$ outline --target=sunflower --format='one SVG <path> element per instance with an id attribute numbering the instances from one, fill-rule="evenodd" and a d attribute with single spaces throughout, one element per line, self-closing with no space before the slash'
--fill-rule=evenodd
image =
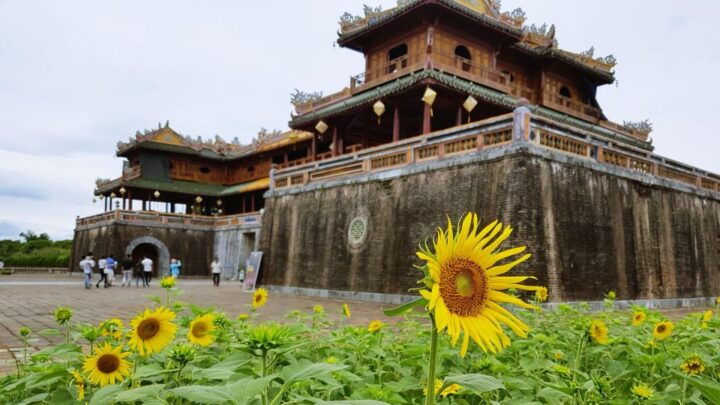
<path id="1" fill-rule="evenodd" d="M 435 325 L 439 333 L 447 329 L 454 346 L 462 333 L 464 334 L 460 355 L 465 357 L 470 337 L 484 351 L 496 352 L 509 345 L 510 341 L 502 327 L 503 323 L 520 336 L 525 337 L 530 328 L 499 304 L 508 303 L 530 309 L 538 308 L 506 293 L 501 290 L 514 289 L 537 291 L 540 287 L 520 284 L 530 276 L 500 277 L 515 266 L 527 260 L 531 254 L 525 254 L 510 262 L 499 264 L 502 260 L 526 251 L 524 246 L 501 251 L 498 246 L 511 235 L 512 229 L 495 220 L 480 231 L 477 214 L 467 213 L 456 232 L 449 220 L 447 230 L 439 229 L 433 244 L 434 252 L 430 251 L 426 243 L 417 253 L 418 257 L 427 262 L 423 268 L 426 276 L 423 281 L 430 290 L 421 290 L 420 294 L 428 301 L 427 309 L 433 313 Z"/>
<path id="2" fill-rule="evenodd" d="M 258 288 L 253 294 L 252 305 L 255 309 L 259 308 L 263 306 L 267 303 L 268 297 L 268 291 L 263 288 Z"/>
<path id="3" fill-rule="evenodd" d="M 320 315 L 324 314 L 325 310 L 323 306 L 318 304 L 313 307 L 313 312 L 318 315 Z"/>
<path id="4" fill-rule="evenodd" d="M 175 313 L 163 307 L 160 307 L 153 311 L 147 309 L 131 321 L 132 331 L 129 343 L 131 347 L 142 355 L 152 354 L 160 351 L 173 340 L 177 330 L 177 326 L 172 322 L 176 316 Z"/>
<path id="5" fill-rule="evenodd" d="M 654 390 L 648 386 L 644 384 L 637 384 L 632 387 L 631 392 L 636 396 L 642 399 L 650 399 L 654 394 Z"/>
<path id="6" fill-rule="evenodd" d="M 703 313 L 703 317 L 702 318 L 703 322 L 707 322 L 711 320 L 712 320 L 714 314 L 713 310 L 708 310 Z"/>
<path id="7" fill-rule="evenodd" d="M 92 382 L 101 386 L 105 386 L 109 384 L 115 384 L 116 381 L 121 381 L 130 374 L 130 370 L 129 363 L 123 359 L 131 353 L 123 352 L 121 347 L 113 348 L 107 343 L 100 347 L 95 351 L 95 355 L 87 358 L 84 363 L 83 369 L 88 375 L 88 379 Z"/>
<path id="8" fill-rule="evenodd" d="M 369 322 L 369 324 L 367 330 L 370 332 L 376 332 L 383 328 L 385 325 L 382 321 L 376 320 Z"/>
<path id="9" fill-rule="evenodd" d="M 346 303 L 343 303 L 342 306 L 342 316 L 349 318 L 351 317 L 351 311 L 349 307 Z"/>
<path id="10" fill-rule="evenodd" d="M 451 395 L 455 394 L 463 387 L 458 384 L 452 384 L 448 386 L 441 392 L 440 391 L 444 384 L 442 380 L 436 378 L 436 382 L 434 390 L 435 391 L 435 395 L 439 395 L 441 399 Z M 427 386 L 423 389 L 423 393 L 426 397 L 427 393 Z"/>
<path id="11" fill-rule="evenodd" d="M 170 289 L 176 286 L 176 281 L 175 277 L 171 276 L 167 276 L 163 278 L 162 278 L 160 282 L 160 286 L 165 289 Z"/>
<path id="12" fill-rule="evenodd" d="M 202 346 L 208 346 L 214 342 L 215 338 L 214 332 L 216 329 L 214 322 L 214 314 L 206 314 L 195 319 L 191 322 L 187 336 L 188 340 L 193 343 Z"/>
<path id="13" fill-rule="evenodd" d="M 668 321 L 664 321 L 656 324 L 653 329 L 653 338 L 659 340 L 663 340 L 669 337 L 672 333 L 674 326 L 672 322 Z"/>
<path id="14" fill-rule="evenodd" d="M 639 326 L 643 324 L 647 318 L 647 315 L 642 311 L 637 311 L 633 314 L 631 322 L 632 326 Z"/>
<path id="15" fill-rule="evenodd" d="M 238 315 L 236 319 L 239 321 L 245 321 L 249 319 L 249 315 L 246 313 L 242 313 Z"/>
<path id="16" fill-rule="evenodd" d="M 70 372 L 74 380 L 75 380 L 77 392 L 77 400 L 81 402 L 84 398 L 85 390 L 85 381 L 84 379 L 77 370 L 74 369 L 70 371 Z"/>
<path id="17" fill-rule="evenodd" d="M 681 370 L 685 373 L 689 375 L 695 375 L 703 373 L 705 369 L 704 363 L 700 357 L 695 355 L 686 359 L 680 366 Z"/>
<path id="18" fill-rule="evenodd" d="M 535 300 L 538 302 L 543 302 L 547 301 L 548 297 L 548 292 L 547 288 L 543 287 L 539 287 L 535 292 Z"/>
<path id="19" fill-rule="evenodd" d="M 600 320 L 593 320 L 590 326 L 589 333 L 592 340 L 599 344 L 607 344 L 609 340 L 608 337 L 608 329 L 604 322 Z"/>
<path id="20" fill-rule="evenodd" d="M 100 324 L 100 328 L 102 331 L 102 336 L 111 336 L 118 341 L 121 337 L 122 339 L 124 324 L 122 320 L 118 318 L 112 318 L 105 321 Z"/>

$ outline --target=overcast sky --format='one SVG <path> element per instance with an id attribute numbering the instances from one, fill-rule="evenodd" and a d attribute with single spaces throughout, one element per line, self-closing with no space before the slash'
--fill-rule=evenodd
<path id="1" fill-rule="evenodd" d="M 95 177 L 114 178 L 120 174 L 121 160 L 114 157 L 115 144 L 142 129 L 170 120 L 171 126 L 183 134 L 249 141 L 261 127 L 285 130 L 290 114 L 289 93 L 295 88 L 333 93 L 348 85 L 350 76 L 363 71 L 362 55 L 335 46 L 338 17 L 345 11 L 360 14 L 363 2 L 346 0 L 226 1 L 70 1 L 0 0 L 0 238 L 15 238 L 24 229 L 46 232 L 57 238 L 71 238 L 75 217 L 99 213 L 103 205 L 91 203 Z M 667 0 L 504 0 L 504 9 L 524 8 L 530 23 L 555 23 L 560 47 L 578 52 L 594 46 L 598 56 L 612 53 L 618 58 L 617 84 L 601 88 L 597 97 L 609 118 L 614 121 L 650 119 L 655 128 L 653 136 L 656 153 L 719 173 L 717 120 L 720 89 L 720 31 L 715 27 L 720 4 L 714 0 L 680 2 Z M 365 0 L 368 4 L 389 7 L 396 2 Z"/>

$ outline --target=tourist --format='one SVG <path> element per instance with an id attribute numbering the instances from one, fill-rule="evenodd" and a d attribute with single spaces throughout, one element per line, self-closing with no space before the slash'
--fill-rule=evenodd
<path id="1" fill-rule="evenodd" d="M 115 260 L 114 255 L 109 255 L 106 260 L 105 270 L 106 278 L 106 285 L 112 287 L 114 282 L 116 261 Z"/>
<path id="2" fill-rule="evenodd" d="M 82 270 L 84 274 L 84 284 L 86 289 L 91 289 L 92 281 L 92 270 L 95 265 L 95 262 L 92 257 L 92 252 L 89 252 L 84 259 L 80 261 L 79 265 Z"/>
<path id="3" fill-rule="evenodd" d="M 143 281 L 144 287 L 149 287 L 150 285 L 153 268 L 153 261 L 145 255 L 144 258 L 141 263 L 143 267 L 143 276 L 144 274 Z"/>
<path id="4" fill-rule="evenodd" d="M 170 269 L 171 276 L 177 279 L 180 273 L 180 265 L 177 259 L 173 258 L 171 260 Z"/>
<path id="5" fill-rule="evenodd" d="M 122 286 L 128 285 L 126 286 L 130 287 L 131 286 L 133 267 L 133 263 L 132 258 L 129 253 L 124 260 L 123 258 L 122 267 Z"/>
<path id="6" fill-rule="evenodd" d="M 219 262 L 218 257 L 216 256 L 210 266 L 211 268 L 212 275 L 213 279 L 213 284 L 215 287 L 219 287 L 220 277 L 220 275 L 222 271 L 222 267 Z"/>
<path id="7" fill-rule="evenodd" d="M 98 268 L 100 276 L 100 279 L 96 285 L 96 288 L 99 288 L 100 283 L 104 281 L 104 287 L 106 288 L 108 287 L 107 278 L 105 271 L 106 263 L 106 255 L 103 255 L 98 261 Z"/>

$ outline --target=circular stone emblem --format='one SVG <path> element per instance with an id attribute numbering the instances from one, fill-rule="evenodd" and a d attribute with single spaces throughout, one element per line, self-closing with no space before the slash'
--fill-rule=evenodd
<path id="1" fill-rule="evenodd" d="M 358 216 L 353 219 L 350 223 L 348 230 L 348 242 L 352 248 L 358 248 L 362 246 L 366 238 L 367 234 L 368 227 L 367 218 L 363 216 Z"/>

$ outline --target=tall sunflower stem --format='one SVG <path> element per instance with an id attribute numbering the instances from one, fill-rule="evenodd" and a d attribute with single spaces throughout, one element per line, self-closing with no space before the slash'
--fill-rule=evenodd
<path id="1" fill-rule="evenodd" d="M 581 337 L 580 341 L 579 341 L 575 356 L 574 363 L 575 368 L 578 372 L 580 370 L 581 362 L 582 349 L 583 349 L 585 342 L 588 338 L 588 334 L 586 331 Z M 575 383 L 576 379 L 577 373 L 573 373 L 573 384 Z"/>
<path id="2" fill-rule="evenodd" d="M 436 397 L 435 389 L 436 369 L 438 334 L 435 324 L 434 317 L 430 314 L 431 322 L 431 335 L 430 356 L 428 366 L 428 373 L 426 387 L 426 394 L 425 405 L 434 405 Z"/>

